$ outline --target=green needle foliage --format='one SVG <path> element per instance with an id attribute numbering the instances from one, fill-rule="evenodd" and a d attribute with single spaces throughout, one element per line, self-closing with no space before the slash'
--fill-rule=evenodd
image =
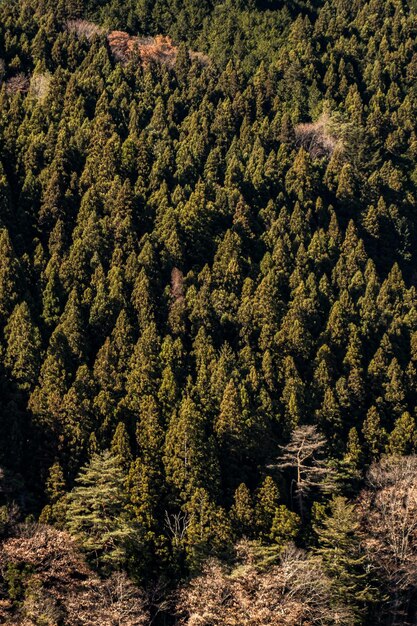
<path id="1" fill-rule="evenodd" d="M 340 603 L 350 607 L 356 615 L 356 623 L 362 624 L 367 608 L 367 604 L 372 598 L 376 598 L 376 589 L 371 587 L 367 570 L 367 559 L 361 545 L 360 528 L 357 511 L 354 505 L 349 503 L 344 497 L 337 496 L 330 502 L 328 514 L 322 518 L 319 525 L 315 526 L 315 531 L 317 535 L 318 546 L 315 552 L 321 559 L 325 570 L 332 580 L 332 594 L 336 603 Z"/>
<path id="2" fill-rule="evenodd" d="M 417 3 L 406 0 L 155 0 L 0 0 L 0 469 L 0 507 L 4 536 L 25 517 L 71 532 L 101 576 L 127 573 L 154 590 L 156 581 L 170 592 L 194 575 L 233 570 L 240 541 L 254 542 L 284 578 L 288 558 L 303 581 L 311 556 L 323 595 L 331 587 L 333 611 L 366 626 L 384 625 L 383 606 L 396 607 L 386 621 L 415 622 L 417 596 L 411 570 L 397 588 L 392 579 L 399 557 L 384 549 L 383 567 L 373 566 L 380 595 L 370 588 L 361 543 L 376 535 L 383 550 L 386 531 L 370 527 L 383 517 L 366 481 L 371 468 L 391 457 L 412 458 L 417 452 L 417 215 Z M 295 607 L 288 625 L 302 621 Z M 370 522 L 359 517 L 368 506 Z M 394 597 L 384 606 L 386 589 Z M 414 563 L 408 552 L 401 563 Z"/>
<path id="3" fill-rule="evenodd" d="M 107 451 L 99 455 L 94 455 L 89 464 L 82 469 L 76 481 L 76 485 L 69 495 L 69 501 L 67 513 L 67 527 L 86 552 L 88 557 L 96 564 L 108 568 L 120 566 L 126 563 L 128 546 L 135 539 L 135 532 L 132 524 L 127 515 L 127 508 L 128 498 L 124 476 L 117 457 Z"/>

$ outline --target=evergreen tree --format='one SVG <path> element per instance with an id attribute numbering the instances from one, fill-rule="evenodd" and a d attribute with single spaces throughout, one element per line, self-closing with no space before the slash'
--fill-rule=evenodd
<path id="1" fill-rule="evenodd" d="M 300 527 L 301 520 L 297 514 L 291 511 L 284 505 L 280 505 L 276 508 L 273 520 L 270 535 L 271 540 L 282 546 L 287 542 L 289 542 L 295 538 L 298 534 Z"/>
<path id="2" fill-rule="evenodd" d="M 387 451 L 391 454 L 404 456 L 415 452 L 417 445 L 417 429 L 415 419 L 408 412 L 404 412 L 395 422 L 394 427 L 388 438 Z"/>
<path id="3" fill-rule="evenodd" d="M 40 522 L 51 524 L 53 524 L 59 528 L 64 528 L 66 520 L 67 502 L 66 482 L 60 464 L 57 462 L 51 466 L 46 484 L 46 493 L 48 497 L 49 503 L 42 511 L 40 517 Z"/>
<path id="4" fill-rule="evenodd" d="M 18 290 L 16 281 L 18 277 L 18 264 L 13 250 L 8 231 L 3 228 L 0 233 L 0 314 L 4 323 L 12 311 L 18 297 Z"/>
<path id="5" fill-rule="evenodd" d="M 250 536 L 254 527 L 254 511 L 251 494 L 249 490 L 245 484 L 242 482 L 236 490 L 234 497 L 234 502 L 230 512 L 233 525 L 235 531 L 238 536 Z"/>
<path id="6" fill-rule="evenodd" d="M 222 508 L 216 506 L 211 500 L 205 489 L 199 488 L 195 492 L 187 505 L 187 512 L 190 517 L 190 522 L 187 529 L 186 544 L 187 563 L 192 572 L 198 572 L 206 559 L 210 556 L 226 557 L 231 549 L 231 530 L 226 513 Z"/>
<path id="7" fill-rule="evenodd" d="M 257 491 L 255 514 L 256 518 L 256 525 L 261 537 L 268 537 L 271 531 L 272 525 L 279 502 L 280 493 L 274 481 L 271 476 L 266 476 L 264 480 Z"/>
<path id="8" fill-rule="evenodd" d="M 132 461 L 132 454 L 128 434 L 125 426 L 121 421 L 117 426 L 111 444 L 110 453 L 118 459 L 121 466 L 125 471 L 128 469 Z"/>
<path id="9" fill-rule="evenodd" d="M 16 306 L 5 327 L 4 331 L 7 343 L 4 361 L 6 367 L 10 372 L 11 376 L 15 379 L 20 388 L 28 390 L 32 388 L 36 382 L 39 373 L 41 358 L 41 340 L 39 330 L 33 324 L 27 302 L 21 304 Z"/>
<path id="10" fill-rule="evenodd" d="M 219 477 L 219 470 L 214 450 L 214 441 L 206 436 L 206 423 L 202 413 L 190 397 L 184 397 L 179 408 L 178 414 L 174 413 L 171 418 L 165 440 L 164 461 L 167 483 L 173 488 L 175 493 L 184 501 L 198 488 L 206 488 L 212 493 L 217 493 Z"/>
<path id="11" fill-rule="evenodd" d="M 126 562 L 129 544 L 134 540 L 135 530 L 127 514 L 127 504 L 128 500 L 123 473 L 117 458 L 107 451 L 99 455 L 94 455 L 88 465 L 83 467 L 79 475 L 76 479 L 76 485 L 68 497 L 69 503 L 67 511 L 67 527 L 86 552 L 91 561 L 97 566 L 109 567 L 122 565 Z"/>
<path id="12" fill-rule="evenodd" d="M 340 495 L 331 500 L 329 513 L 315 529 L 318 540 L 317 555 L 321 558 L 324 567 L 332 579 L 332 594 L 335 602 L 341 602 L 352 608 L 355 614 L 355 623 L 362 623 L 367 609 L 367 604 L 372 598 L 372 589 L 367 578 L 366 567 L 366 556 L 362 550 L 359 532 L 359 523 L 355 507 Z"/>

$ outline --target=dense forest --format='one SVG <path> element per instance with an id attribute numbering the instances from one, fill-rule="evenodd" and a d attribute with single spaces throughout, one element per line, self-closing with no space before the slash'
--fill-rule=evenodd
<path id="1" fill-rule="evenodd" d="M 0 624 L 31 626 L 357 626 L 397 626 L 417 623 L 417 1 L 405 0 L 0 0 Z"/>

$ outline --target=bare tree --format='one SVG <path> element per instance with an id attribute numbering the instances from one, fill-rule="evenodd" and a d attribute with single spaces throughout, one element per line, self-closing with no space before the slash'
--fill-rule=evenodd
<path id="1" fill-rule="evenodd" d="M 332 472 L 322 457 L 327 443 L 325 437 L 318 432 L 316 426 L 310 425 L 304 425 L 295 429 L 288 444 L 284 446 L 280 446 L 281 452 L 277 463 L 272 466 L 281 469 L 295 469 L 296 473 L 296 478 L 292 479 L 291 486 L 291 497 L 295 496 L 297 500 L 300 514 L 303 518 L 304 510 L 304 501 L 306 496 L 313 487 L 317 487 L 323 490 L 329 490 L 332 486 L 331 476 Z"/>
<path id="2" fill-rule="evenodd" d="M 184 277 L 182 271 L 175 267 L 174 267 L 171 273 L 171 297 L 174 302 L 180 300 L 184 299 Z"/>
<path id="3" fill-rule="evenodd" d="M 352 616 L 346 608 L 341 606 L 335 607 L 331 600 L 331 583 L 322 569 L 318 560 L 308 558 L 304 552 L 293 547 L 287 548 L 282 555 L 280 563 L 266 570 L 258 568 L 250 545 L 246 542 L 237 547 L 242 557 L 241 563 L 233 570 L 228 570 L 216 560 L 207 563 L 202 575 L 195 579 L 178 594 L 178 611 L 180 615 L 180 623 L 184 626 L 234 626 L 239 623 L 248 626 L 293 626 L 304 624 L 315 626 L 330 624 L 353 625 Z"/>
<path id="4" fill-rule="evenodd" d="M 170 535 L 173 545 L 177 548 L 181 546 L 185 537 L 192 520 L 191 516 L 187 513 L 179 512 L 174 514 L 170 514 L 165 510 L 165 524 Z"/>
<path id="5" fill-rule="evenodd" d="M 29 89 L 30 85 L 30 81 L 28 77 L 24 73 L 20 73 L 10 78 L 6 82 L 6 88 L 7 92 L 11 94 L 22 93 L 26 93 Z"/>
<path id="6" fill-rule="evenodd" d="M 332 583 L 323 570 L 320 559 L 310 556 L 304 551 L 289 543 L 281 556 L 281 564 L 287 597 L 292 598 L 304 599 L 303 613 L 307 616 L 311 623 L 326 624 L 329 616 L 323 615 L 323 609 L 329 610 L 328 605 L 330 601 Z M 332 607 L 330 611 L 332 624 L 349 625 L 354 624 L 354 617 L 350 607 L 340 604 L 335 604 L 334 598 L 331 603 Z"/>
<path id="7" fill-rule="evenodd" d="M 51 75 L 48 73 L 39 73 L 33 75 L 30 81 L 30 92 L 36 99 L 41 100 L 45 98 L 48 94 L 51 81 Z"/>
<path id="8" fill-rule="evenodd" d="M 150 623 L 146 608 L 146 599 L 144 593 L 130 581 L 126 574 L 117 571 L 109 579 L 102 581 L 96 580 L 84 591 L 72 594 L 67 603 L 67 610 L 72 619 L 67 621 L 68 626 L 146 626 Z"/>
<path id="9" fill-rule="evenodd" d="M 179 48 L 169 36 L 158 35 L 154 37 L 144 37 L 132 36 L 123 31 L 111 31 L 108 36 L 108 43 L 114 57 L 117 61 L 124 63 L 132 59 L 139 59 L 142 63 L 147 64 L 157 62 L 172 67 L 174 66 L 177 58 Z M 190 59 L 198 61 L 203 67 L 209 63 L 209 58 L 204 54 L 197 52 L 189 51 Z"/>
<path id="10" fill-rule="evenodd" d="M 407 624 L 407 618 L 411 596 L 415 591 L 417 576 L 417 455 L 407 457 L 386 457 L 371 467 L 368 476 L 368 488 L 361 493 L 360 503 L 362 511 L 362 524 L 364 535 L 364 541 L 370 560 L 379 576 L 385 583 L 390 605 L 390 624 Z"/>
<path id="11" fill-rule="evenodd" d="M 66 30 L 69 32 L 74 34 L 80 39 L 86 38 L 87 40 L 91 40 L 93 37 L 102 35 L 105 31 L 100 26 L 90 21 L 79 19 L 75 20 L 68 20 L 66 23 Z"/>
<path id="12" fill-rule="evenodd" d="M 18 530 L 18 536 L 4 541 L 0 548 L 0 574 L 4 576 L 11 564 L 18 566 L 29 566 L 30 572 L 24 581 L 24 598 L 20 607 L 0 600 L 0 622 L 8 624 L 31 625 L 40 623 L 51 624 L 62 623 L 68 626 L 144 626 L 150 623 L 147 595 L 122 573 L 113 574 L 110 578 L 102 580 L 88 567 L 75 544 L 68 534 L 46 526 L 32 524 L 21 526 Z"/>
<path id="13" fill-rule="evenodd" d="M 332 134 L 330 127 L 330 119 L 328 114 L 324 114 L 315 122 L 298 124 L 295 128 L 295 137 L 296 145 L 303 148 L 310 153 L 313 158 L 330 157 L 337 147 L 341 148 L 340 142 L 334 134 Z"/>

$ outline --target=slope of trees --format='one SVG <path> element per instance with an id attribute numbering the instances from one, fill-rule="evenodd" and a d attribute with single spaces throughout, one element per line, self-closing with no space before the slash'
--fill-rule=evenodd
<path id="1" fill-rule="evenodd" d="M 275 597 L 289 623 L 320 623 L 314 599 L 301 602 L 305 562 L 316 571 L 329 623 L 363 624 L 408 623 L 415 619 L 414 545 L 416 517 L 412 488 L 417 440 L 416 204 L 417 16 L 415 4 L 401 0 L 328 0 L 321 2 L 159 1 L 155 2 L 0 0 L 0 401 L 1 533 L 10 539 L 26 518 L 74 537 L 88 565 L 106 580 L 123 572 L 140 587 L 164 589 L 164 602 L 148 602 L 157 616 L 178 614 L 184 623 L 215 623 L 221 586 L 231 590 L 224 607 L 226 619 L 271 621 L 276 617 L 243 616 L 250 598 L 259 606 L 292 567 L 301 576 Z M 142 60 L 140 54 L 119 59 L 105 36 L 115 28 L 139 36 L 173 36 L 176 46 L 175 65 Z M 213 618 L 201 617 L 204 586 L 213 584 Z M 14 601 L 5 583 L 1 592 L 16 612 L 26 590 Z M 180 586 L 181 609 L 171 597 Z"/>

